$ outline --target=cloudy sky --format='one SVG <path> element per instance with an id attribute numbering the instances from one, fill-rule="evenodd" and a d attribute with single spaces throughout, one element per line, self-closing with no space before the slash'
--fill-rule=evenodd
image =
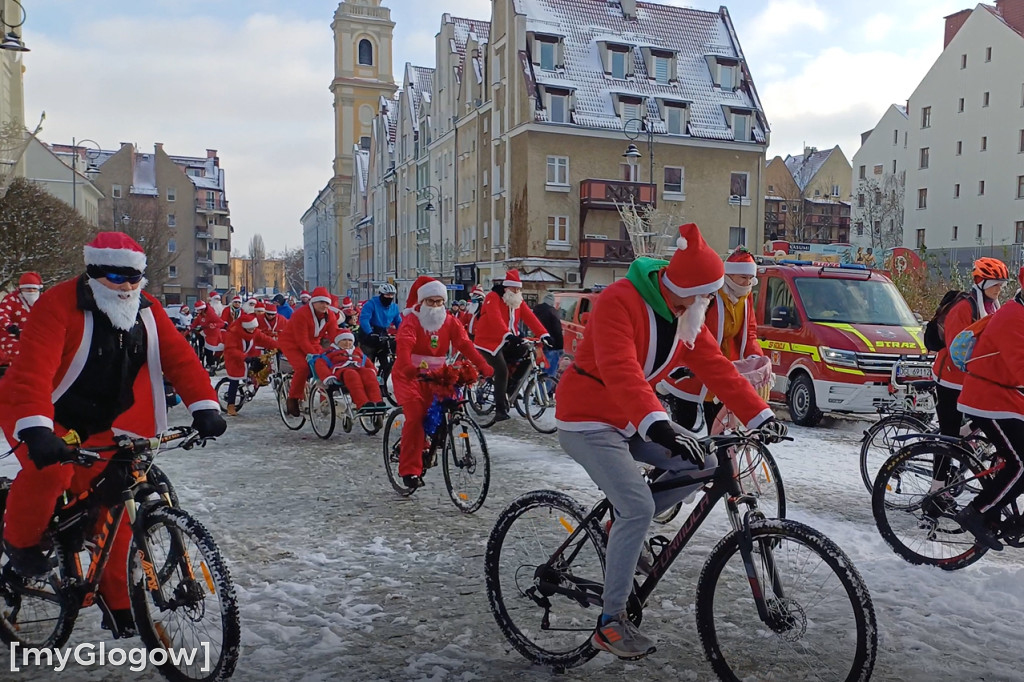
<path id="1" fill-rule="evenodd" d="M 47 116 L 42 136 L 45 141 L 69 143 L 72 137 L 92 139 L 109 150 L 131 141 L 147 152 L 160 141 L 171 154 L 204 156 L 207 148 L 217 149 L 225 170 L 237 246 L 243 246 L 253 234 L 260 233 L 271 251 L 301 245 L 300 217 L 330 177 L 333 154 L 332 65 L 333 37 L 329 27 L 338 2 L 329 0 L 28 0 L 24 39 L 32 51 L 25 55 L 26 119 L 31 127 L 45 109 Z M 804 143 L 821 148 L 839 144 L 849 158 L 857 151 L 860 133 L 871 128 L 889 104 L 906 100 L 942 49 L 943 16 L 972 5 L 962 0 L 737 0 L 727 3 L 772 129 L 770 156 L 801 152 Z M 442 12 L 487 20 L 490 0 L 384 0 L 396 22 L 394 60 L 399 83 L 404 63 L 434 65 L 434 39 Z M 717 11 L 723 0 L 677 1 L 670 3 Z"/>

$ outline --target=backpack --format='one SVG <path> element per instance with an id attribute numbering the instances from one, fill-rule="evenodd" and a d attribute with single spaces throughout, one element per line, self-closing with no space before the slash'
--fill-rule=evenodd
<path id="1" fill-rule="evenodd" d="M 925 326 L 923 338 L 924 344 L 927 350 L 934 352 L 940 351 L 946 347 L 944 329 L 945 318 L 954 305 L 963 300 L 971 301 L 972 311 L 972 319 L 978 319 L 978 313 L 974 299 L 969 292 L 954 290 L 949 290 L 943 296 L 932 318 Z"/>
<path id="2" fill-rule="evenodd" d="M 971 362 L 975 346 L 978 339 L 994 315 L 989 315 L 973 323 L 956 335 L 949 347 L 950 358 L 956 368 L 963 372 L 968 372 L 968 363 Z"/>

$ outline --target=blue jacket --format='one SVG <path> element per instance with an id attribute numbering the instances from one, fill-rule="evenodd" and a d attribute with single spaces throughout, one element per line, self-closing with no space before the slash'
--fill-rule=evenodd
<path id="1" fill-rule="evenodd" d="M 375 328 L 386 329 L 392 325 L 398 326 L 402 320 L 399 306 L 393 302 L 385 307 L 382 303 L 379 296 L 375 296 L 363 304 L 359 320 L 360 328 L 364 334 L 371 334 Z"/>
<path id="2" fill-rule="evenodd" d="M 278 306 L 277 310 L 280 315 L 286 319 L 290 319 L 294 311 L 289 304 L 286 302 Z"/>

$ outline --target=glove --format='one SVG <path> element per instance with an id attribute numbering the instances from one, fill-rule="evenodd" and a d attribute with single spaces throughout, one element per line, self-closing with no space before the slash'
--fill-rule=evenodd
<path id="1" fill-rule="evenodd" d="M 682 457 L 691 461 L 699 467 L 704 468 L 705 454 L 713 454 L 699 442 L 697 438 L 680 426 L 668 420 L 661 420 L 653 423 L 647 430 L 647 436 L 649 440 L 663 446 L 669 450 L 672 455 Z"/>
<path id="2" fill-rule="evenodd" d="M 552 346 L 552 341 L 549 335 L 545 335 L 540 338 L 540 340 L 543 346 L 550 349 Z"/>
<path id="3" fill-rule="evenodd" d="M 494 376 L 494 370 L 492 366 L 486 363 L 480 368 L 480 374 L 484 379 L 490 378 Z"/>
<path id="4" fill-rule="evenodd" d="M 193 419 L 192 428 L 196 430 L 201 438 L 213 438 L 222 435 L 226 430 L 227 425 L 225 420 L 219 410 L 211 409 L 205 409 L 203 410 L 197 410 L 193 415 Z"/>
<path id="5" fill-rule="evenodd" d="M 16 325 L 13 324 L 6 327 L 6 332 L 16 338 L 20 338 L 20 328 Z"/>
<path id="6" fill-rule="evenodd" d="M 66 443 L 49 428 L 42 426 L 36 426 L 22 429 L 18 435 L 28 448 L 29 457 L 38 469 L 51 465 L 61 463 L 69 453 L 69 449 Z"/>
<path id="7" fill-rule="evenodd" d="M 760 426 L 758 430 L 760 431 L 762 441 L 766 443 L 776 443 L 781 441 L 788 433 L 788 427 L 782 422 L 773 417 L 771 417 Z"/>
<path id="8" fill-rule="evenodd" d="M 670 379 L 677 381 L 684 379 L 690 378 L 694 376 L 691 370 L 688 367 L 680 366 L 673 369 L 668 375 Z"/>

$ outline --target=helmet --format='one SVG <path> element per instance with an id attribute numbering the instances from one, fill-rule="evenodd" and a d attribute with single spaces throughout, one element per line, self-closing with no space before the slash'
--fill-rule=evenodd
<path id="1" fill-rule="evenodd" d="M 395 296 L 397 293 L 395 286 L 389 283 L 384 283 L 379 286 L 378 291 L 378 295 L 390 295 Z"/>
<path id="2" fill-rule="evenodd" d="M 999 259 L 987 257 L 983 257 L 974 262 L 973 278 L 976 284 L 986 280 L 993 280 L 1004 281 L 1009 280 L 1009 274 L 1007 266 Z"/>

